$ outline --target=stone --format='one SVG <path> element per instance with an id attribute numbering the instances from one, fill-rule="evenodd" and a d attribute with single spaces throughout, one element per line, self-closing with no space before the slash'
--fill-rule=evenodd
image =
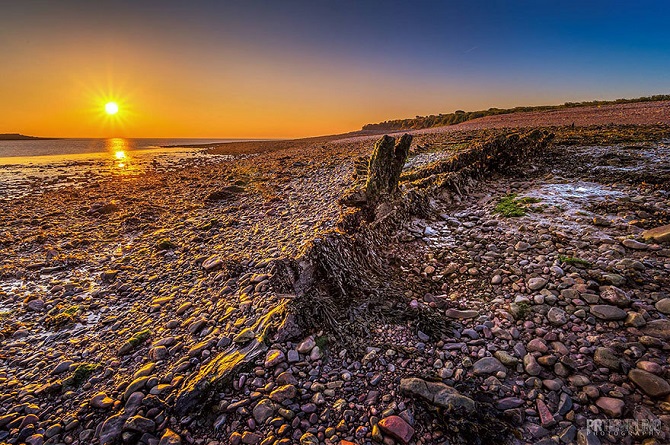
<path id="1" fill-rule="evenodd" d="M 294 385 L 290 384 L 288 385 L 284 385 L 279 387 L 275 389 L 270 393 L 269 398 L 273 401 L 278 403 L 282 403 L 287 400 L 290 400 L 295 398 L 297 394 L 297 389 Z"/>
<path id="2" fill-rule="evenodd" d="M 507 397 L 502 399 L 501 399 L 496 402 L 496 408 L 503 411 L 509 409 L 517 408 L 525 404 L 525 402 L 523 399 L 516 397 Z"/>
<path id="3" fill-rule="evenodd" d="M 263 438 L 261 435 L 249 431 L 245 431 L 242 435 L 241 442 L 248 445 L 254 445 L 259 443 Z M 302 440 L 301 443 L 302 445 Z"/>
<path id="4" fill-rule="evenodd" d="M 627 314 L 625 311 L 617 307 L 609 305 L 595 305 L 591 307 L 591 314 L 601 319 L 606 320 L 622 320 L 626 318 Z"/>
<path id="5" fill-rule="evenodd" d="M 401 417 L 393 415 L 385 418 L 379 421 L 378 426 L 384 433 L 389 435 L 393 438 L 398 440 L 404 444 L 408 444 L 414 435 L 414 429 L 404 420 Z"/>
<path id="6" fill-rule="evenodd" d="M 526 346 L 527 351 L 532 352 L 536 351 L 544 354 L 548 351 L 548 347 L 543 339 L 537 338 L 530 340 Z"/>
<path id="7" fill-rule="evenodd" d="M 562 326 L 568 322 L 568 317 L 567 313 L 563 310 L 557 307 L 552 307 L 547 314 L 547 318 L 550 324 L 557 326 Z"/>
<path id="8" fill-rule="evenodd" d="M 154 421 L 138 415 L 131 417 L 127 419 L 124 425 L 123 429 L 127 431 L 133 431 L 143 433 L 150 433 L 155 430 L 156 426 Z"/>
<path id="9" fill-rule="evenodd" d="M 271 417 L 274 413 L 275 408 L 273 402 L 269 399 L 264 399 L 257 403 L 252 412 L 254 418 L 259 425 L 263 425 L 267 419 Z"/>
<path id="10" fill-rule="evenodd" d="M 610 417 L 616 418 L 621 417 L 625 404 L 623 400 L 615 398 L 609 397 L 601 397 L 596 400 L 596 404 L 604 413 Z"/>
<path id="11" fill-rule="evenodd" d="M 309 432 L 308 432 L 303 434 L 300 438 L 300 445 L 319 445 L 319 441 L 318 438 L 311 433 Z"/>
<path id="12" fill-rule="evenodd" d="M 146 383 L 149 379 L 149 377 L 145 376 L 144 377 L 140 377 L 132 381 L 127 387 L 125 391 L 123 396 L 123 400 L 128 400 L 129 396 L 133 393 L 138 391 L 144 387 Z"/>
<path id="13" fill-rule="evenodd" d="M 479 312 L 475 310 L 466 310 L 450 309 L 446 309 L 445 315 L 450 318 L 457 319 L 467 319 L 477 317 L 479 314 Z"/>
<path id="14" fill-rule="evenodd" d="M 527 283 L 527 287 L 532 291 L 536 291 L 541 289 L 545 287 L 545 286 L 548 282 L 549 281 L 545 279 L 540 277 L 533 277 L 535 278 L 530 278 Z"/>
<path id="15" fill-rule="evenodd" d="M 539 415 L 542 427 L 547 428 L 555 425 L 556 421 L 546 405 L 541 399 L 537 399 L 536 403 L 538 415 Z"/>
<path id="16" fill-rule="evenodd" d="M 455 389 L 441 382 L 431 382 L 423 380 L 419 378 L 406 378 L 401 380 L 400 385 L 401 392 L 414 396 L 420 397 L 432 404 L 444 408 L 448 411 L 462 411 L 467 414 L 475 411 L 476 407 L 475 402 L 471 399 L 461 394 Z"/>
<path id="17" fill-rule="evenodd" d="M 646 240 L 652 240 L 658 242 L 666 242 L 670 241 L 670 225 L 666 225 L 658 227 L 651 229 L 645 230 L 642 234 L 642 238 Z"/>
<path id="18" fill-rule="evenodd" d="M 615 286 L 604 286 L 600 288 L 600 298 L 607 302 L 620 307 L 628 307 L 631 302 L 630 298 L 626 292 Z"/>
<path id="19" fill-rule="evenodd" d="M 93 408 L 100 409 L 106 409 L 110 408 L 115 401 L 103 393 L 98 393 L 92 397 L 89 403 Z"/>
<path id="20" fill-rule="evenodd" d="M 641 330 L 645 335 L 652 337 L 666 340 L 670 340 L 670 320 L 666 319 L 656 319 L 648 322 Z"/>
<path id="21" fill-rule="evenodd" d="M 285 361 L 285 354 L 280 350 L 276 349 L 272 349 L 267 352 L 264 364 L 266 368 L 271 368 Z"/>
<path id="22" fill-rule="evenodd" d="M 640 369 L 631 369 L 628 374 L 628 378 L 636 384 L 644 393 L 653 398 L 659 398 L 667 396 L 670 392 L 670 383 L 661 377 Z"/>
<path id="23" fill-rule="evenodd" d="M 159 445 L 181 445 L 182 441 L 180 436 L 176 433 L 168 428 L 165 431 L 160 440 Z"/>
<path id="24" fill-rule="evenodd" d="M 539 375 L 541 371 L 541 367 L 537 362 L 534 356 L 530 354 L 526 354 L 523 359 L 524 366 L 525 372 L 532 376 L 536 376 Z"/>
<path id="25" fill-rule="evenodd" d="M 594 356 L 594 362 L 599 365 L 610 369 L 615 371 L 619 369 L 621 362 L 619 356 L 612 349 L 604 347 L 597 347 Z"/>
<path id="26" fill-rule="evenodd" d="M 670 313 L 670 298 L 664 298 L 655 303 L 655 308 L 660 312 L 664 314 L 669 315 Z"/>
<path id="27" fill-rule="evenodd" d="M 317 345 L 313 336 L 310 336 L 301 342 L 296 349 L 297 349 L 298 352 L 302 354 L 306 354 L 310 353 L 312 349 Z"/>
<path id="28" fill-rule="evenodd" d="M 474 375 L 493 374 L 501 371 L 506 373 L 506 368 L 499 360 L 494 357 L 484 357 L 474 363 L 473 368 Z"/>
<path id="29" fill-rule="evenodd" d="M 644 250 L 648 249 L 648 245 L 644 243 L 631 239 L 626 239 L 621 243 L 626 247 L 635 250 Z"/>
<path id="30" fill-rule="evenodd" d="M 106 419 L 102 425 L 99 436 L 101 445 L 111 445 L 117 442 L 118 439 L 121 435 L 127 416 L 121 414 L 117 414 Z"/>
<path id="31" fill-rule="evenodd" d="M 518 359 L 507 352 L 505 351 L 499 350 L 494 353 L 494 356 L 502 363 L 506 366 L 513 367 L 515 367 L 518 362 Z"/>

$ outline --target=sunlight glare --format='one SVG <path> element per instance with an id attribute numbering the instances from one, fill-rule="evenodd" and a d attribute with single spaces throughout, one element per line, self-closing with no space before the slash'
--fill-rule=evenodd
<path id="1" fill-rule="evenodd" d="M 117 103 L 113 102 L 109 102 L 105 104 L 105 112 L 110 115 L 112 115 L 116 114 L 119 110 Z"/>

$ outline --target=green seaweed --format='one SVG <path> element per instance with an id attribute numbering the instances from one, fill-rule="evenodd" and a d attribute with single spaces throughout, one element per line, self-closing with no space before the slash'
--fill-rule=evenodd
<path id="1" fill-rule="evenodd" d="M 63 386 L 78 387 L 87 381 L 91 375 L 97 371 L 101 366 L 101 365 L 93 363 L 83 363 L 78 365 L 74 371 L 73 375 L 63 381 Z"/>
<path id="2" fill-rule="evenodd" d="M 578 266 L 591 267 L 592 264 L 588 261 L 580 258 L 574 257 L 565 256 L 561 255 L 560 257 L 559 255 L 559 260 L 563 263 Z"/>

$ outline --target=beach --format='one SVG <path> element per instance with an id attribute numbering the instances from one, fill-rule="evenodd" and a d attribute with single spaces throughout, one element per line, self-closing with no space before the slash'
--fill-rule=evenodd
<path id="1" fill-rule="evenodd" d="M 409 158 L 400 180 L 401 198 L 387 207 L 398 210 L 398 225 L 382 230 L 371 220 L 353 228 L 340 224 L 351 209 L 337 202 L 359 182 L 379 133 L 354 133 L 297 140 L 234 142 L 134 158 L 138 170 L 123 175 L 122 158 L 66 162 L 48 166 L 1 166 L 0 175 L 10 184 L 0 197 L 0 442 L 37 444 L 160 443 L 232 444 L 401 443 L 466 443 L 478 434 L 490 441 L 515 440 L 519 443 L 609 443 L 606 435 L 595 441 L 586 433 L 587 420 L 631 418 L 659 425 L 658 444 L 669 439 L 670 393 L 667 340 L 670 336 L 670 251 L 666 242 L 644 237 L 644 231 L 670 224 L 668 180 L 670 176 L 670 102 L 658 102 L 492 116 L 452 126 L 414 131 Z M 314 259 L 313 250 L 366 237 L 370 232 L 385 249 L 365 252 L 380 269 L 359 271 L 388 286 L 387 302 L 360 294 L 333 310 L 333 321 L 303 311 L 307 278 L 335 295 L 347 280 Z M 554 139 L 511 168 L 479 175 L 443 170 L 463 177 L 456 192 L 432 169 L 506 132 L 527 133 L 536 128 Z M 499 205 L 504 200 L 521 215 L 508 217 Z M 347 251 L 336 251 L 339 266 L 346 272 Z M 411 197 L 421 196 L 421 212 L 412 210 Z"/>

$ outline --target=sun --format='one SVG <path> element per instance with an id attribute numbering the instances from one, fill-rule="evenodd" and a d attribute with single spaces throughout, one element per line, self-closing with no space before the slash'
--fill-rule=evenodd
<path id="1" fill-rule="evenodd" d="M 109 102 L 105 104 L 105 112 L 110 115 L 112 115 L 116 114 L 119 110 L 117 103 L 113 102 Z"/>

